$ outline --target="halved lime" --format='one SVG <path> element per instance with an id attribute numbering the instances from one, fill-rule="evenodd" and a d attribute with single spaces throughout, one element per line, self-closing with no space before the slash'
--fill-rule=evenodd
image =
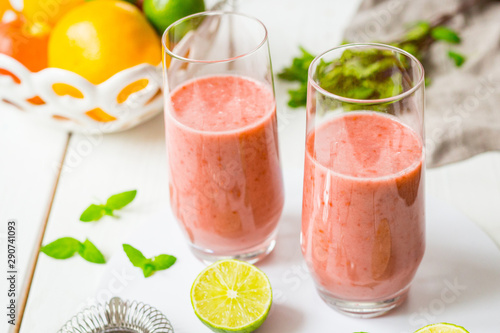
<path id="1" fill-rule="evenodd" d="M 268 314 L 272 303 L 272 289 L 268 278 L 263 272 L 253 265 L 237 260 L 221 260 L 211 265 L 201 272 L 194 282 L 191 291 L 191 300 L 195 313 L 204 324 L 216 332 L 230 332 L 247 333 L 252 332 L 261 326 Z"/>
<path id="2" fill-rule="evenodd" d="M 468 331 L 463 328 L 463 327 L 452 324 L 446 323 L 439 323 L 437 324 L 432 324 L 424 327 L 414 332 L 415 333 L 469 333 Z"/>

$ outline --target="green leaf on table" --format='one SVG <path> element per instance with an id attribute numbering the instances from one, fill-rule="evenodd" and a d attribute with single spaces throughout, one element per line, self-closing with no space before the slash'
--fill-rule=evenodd
<path id="1" fill-rule="evenodd" d="M 445 26 L 437 26 L 431 30 L 431 36 L 436 40 L 444 41 L 449 43 L 456 44 L 460 43 L 461 39 L 457 32 Z"/>
<path id="2" fill-rule="evenodd" d="M 92 204 L 84 211 L 80 217 L 80 221 L 87 222 L 98 221 L 105 215 L 115 217 L 119 217 L 114 214 L 114 210 L 118 210 L 123 208 L 132 202 L 135 198 L 137 194 L 137 190 L 133 190 L 113 195 L 107 199 L 106 204 Z"/>
<path id="3" fill-rule="evenodd" d="M 453 51 L 449 51 L 448 54 L 449 58 L 451 58 L 455 63 L 456 67 L 461 67 L 464 63 L 466 59 L 467 58 L 463 55 L 457 52 Z"/>
<path id="4" fill-rule="evenodd" d="M 144 277 L 148 277 L 152 275 L 157 271 L 164 270 L 170 268 L 177 261 L 176 257 L 170 255 L 162 254 L 150 259 L 146 258 L 139 250 L 128 244 L 123 244 L 123 248 L 127 256 L 131 262 L 134 266 L 142 269 Z"/>
<path id="5" fill-rule="evenodd" d="M 105 216 L 105 206 L 92 204 L 81 214 L 80 219 L 80 221 L 87 222 L 96 221 L 100 219 L 104 214 Z"/>
<path id="6" fill-rule="evenodd" d="M 426 21 L 420 21 L 415 24 L 411 29 L 407 31 L 406 36 L 406 40 L 409 41 L 414 41 L 422 39 L 424 37 L 430 32 L 431 28 L 430 23 Z"/>
<path id="7" fill-rule="evenodd" d="M 152 263 L 155 269 L 158 270 L 164 270 L 170 268 L 177 261 L 176 257 L 169 255 L 163 254 L 158 256 L 157 256 L 153 259 Z"/>
<path id="8" fill-rule="evenodd" d="M 106 262 L 104 257 L 100 251 L 96 247 L 96 246 L 87 239 L 84 243 L 82 243 L 76 239 L 69 237 L 63 237 L 45 246 L 41 247 L 40 251 L 53 258 L 58 259 L 66 259 L 72 257 L 75 253 L 79 253 L 82 258 L 90 262 L 95 263 L 101 264 Z"/>
<path id="9" fill-rule="evenodd" d="M 132 264 L 136 267 L 143 268 L 147 261 L 146 257 L 143 255 L 141 251 L 140 251 L 128 244 L 122 244 L 123 248 L 127 256 Z"/>
<path id="10" fill-rule="evenodd" d="M 148 260 L 148 262 L 143 268 L 143 274 L 145 278 L 152 276 L 156 270 L 154 266 L 150 262 L 150 260 Z"/>
<path id="11" fill-rule="evenodd" d="M 88 261 L 93 263 L 102 264 L 106 263 L 106 261 L 103 255 L 97 248 L 94 244 L 87 239 L 86 239 L 82 245 L 83 245 L 80 250 L 79 253 L 82 258 Z"/>
<path id="12" fill-rule="evenodd" d="M 71 257 L 77 252 L 81 249 L 82 245 L 79 241 L 73 238 L 69 237 L 65 237 L 56 240 L 42 247 L 41 247 L 40 251 L 44 253 L 50 257 L 57 259 L 66 259 Z"/>
<path id="13" fill-rule="evenodd" d="M 136 196 L 137 192 L 137 190 L 131 190 L 133 191 L 128 191 L 118 194 L 113 195 L 109 197 L 106 203 L 106 208 L 113 210 L 121 209 L 133 201 Z"/>

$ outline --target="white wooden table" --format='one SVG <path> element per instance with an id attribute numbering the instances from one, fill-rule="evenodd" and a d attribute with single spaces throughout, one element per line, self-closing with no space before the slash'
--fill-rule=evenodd
<path id="1" fill-rule="evenodd" d="M 20 331 L 24 333 L 57 331 L 69 318 L 93 301 L 88 295 L 94 295 L 106 266 L 88 263 L 77 257 L 64 261 L 57 261 L 38 253 L 41 243 L 45 244 L 64 236 L 72 236 L 82 241 L 89 237 L 108 258 L 119 251 L 126 236 L 139 224 L 168 204 L 167 164 L 165 151 L 163 119 L 161 115 L 132 130 L 122 133 L 91 137 L 80 134 L 71 134 L 40 126 L 18 111 L 4 108 L 0 110 L 0 216 L 1 224 L 0 237 L 5 236 L 7 219 L 15 218 L 18 222 L 19 292 L 20 290 L 18 320 L 22 319 Z M 240 10 L 259 18 L 268 26 L 274 67 L 276 72 L 289 62 L 298 52 L 297 45 L 302 45 L 316 53 L 339 44 L 342 31 L 355 11 L 359 1 L 347 1 L 259 0 L 241 1 Z M 464 213 L 480 226 L 496 243 L 500 245 L 500 152 L 493 152 L 480 155 L 466 161 L 427 171 L 427 193 L 443 200 Z M 301 167 L 304 153 L 305 115 L 304 110 L 291 110 L 286 105 L 288 85 L 276 80 L 279 115 L 282 162 L 284 169 Z M 138 189 L 138 196 L 132 205 L 124 210 L 120 219 L 106 218 L 97 223 L 79 223 L 79 216 L 86 207 L 97 200 L 105 200 L 109 195 L 130 189 Z M 0 332 L 19 331 L 19 327 L 8 327 L 2 319 Z M 0 268 L 4 269 L 4 258 L 0 258 Z M 2 237 L 2 249 L 5 241 Z"/>

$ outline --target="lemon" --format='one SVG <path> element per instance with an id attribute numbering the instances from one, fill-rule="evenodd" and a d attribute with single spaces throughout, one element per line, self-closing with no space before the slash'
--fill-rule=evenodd
<path id="1" fill-rule="evenodd" d="M 39 24 L 43 25 L 54 26 L 62 16 L 75 7 L 85 2 L 85 0 L 65 0 L 61 1 L 47 0 L 24 0 L 24 4 L 22 12 L 27 20 L 32 24 Z"/>
<path id="2" fill-rule="evenodd" d="M 205 5 L 203 0 L 144 0 L 143 6 L 143 10 L 146 16 L 155 27 L 159 34 L 163 34 L 167 27 L 176 21 L 186 16 L 200 12 L 205 11 Z"/>
<path id="3" fill-rule="evenodd" d="M 262 325 L 268 315 L 272 301 L 272 292 L 270 283 L 266 275 L 253 265 L 237 260 L 222 260 L 213 264 L 200 273 L 193 284 L 191 291 L 191 300 L 195 313 L 204 324 L 214 331 L 224 333 L 230 332 L 245 333 L 252 332 Z"/>
<path id="4" fill-rule="evenodd" d="M 144 63 L 158 65 L 161 61 L 161 43 L 153 28 L 147 21 L 138 8 L 127 2 L 116 0 L 101 0 L 87 2 L 75 8 L 68 13 L 57 23 L 52 32 L 49 43 L 49 66 L 68 70 L 77 73 L 95 84 L 101 83 L 122 70 Z"/>
<path id="5" fill-rule="evenodd" d="M 463 327 L 452 324 L 446 323 L 437 323 L 439 324 L 434 324 L 426 326 L 414 332 L 417 333 L 469 333 L 468 331 L 463 328 Z"/>

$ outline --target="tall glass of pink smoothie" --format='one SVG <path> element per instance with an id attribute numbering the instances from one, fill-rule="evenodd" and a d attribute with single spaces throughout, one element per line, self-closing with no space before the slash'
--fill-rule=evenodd
<path id="1" fill-rule="evenodd" d="M 424 70 L 416 58 L 402 50 L 379 44 L 351 44 L 332 49 L 317 57 L 310 65 L 307 110 L 307 128 L 304 179 L 301 244 L 303 254 L 321 297 L 329 305 L 340 312 L 357 317 L 374 317 L 393 309 L 405 300 L 412 280 L 423 257 L 425 245 L 424 160 L 424 128 L 423 124 L 424 98 Z"/>
<path id="2" fill-rule="evenodd" d="M 280 217 L 284 202 L 284 193 L 278 146 L 276 105 L 266 27 L 259 21 L 239 13 L 206 12 L 187 17 L 171 25 L 166 31 L 163 38 L 164 49 L 165 121 L 169 169 L 170 203 L 175 217 L 184 231 L 193 252 L 201 261 L 210 262 L 225 258 L 234 258 L 255 262 L 266 256 L 274 247 Z"/>

